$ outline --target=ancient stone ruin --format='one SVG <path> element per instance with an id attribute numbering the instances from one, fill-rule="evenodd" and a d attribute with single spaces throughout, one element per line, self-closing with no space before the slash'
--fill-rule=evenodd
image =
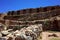
<path id="1" fill-rule="evenodd" d="M 56 26 L 57 26 L 58 25 L 59 26 L 60 21 L 59 23 L 59 19 L 60 15 L 59 17 L 60 13 L 60 6 L 58 5 L 56 6 L 50 6 L 46 7 L 34 8 L 26 9 L 14 11 L 9 11 L 5 14 L 0 14 L 0 23 L 3 25 L 0 25 L 6 27 L 10 28 L 14 28 L 15 25 L 15 27 L 18 26 L 26 26 L 27 27 L 29 25 L 39 24 L 43 24 L 43 26 L 46 26 L 44 24 L 46 21 L 50 21 L 48 22 L 51 23 L 49 26 L 52 24 L 54 24 L 51 26 L 54 26 L 53 28 L 50 29 L 54 29 L 54 28 L 55 26 L 53 25 L 57 24 L 55 23 L 54 22 L 55 18 L 56 19 L 58 23 Z M 46 28 L 47 30 L 47 27 L 45 27 Z M 44 27 L 42 28 L 44 29 Z M 49 20 L 47 20 L 47 19 L 48 19 Z M 48 29 L 49 29 L 50 28 L 48 28 Z M 60 27 L 59 27 L 59 28 L 60 28 Z"/>
<path id="2" fill-rule="evenodd" d="M 30 37 L 30 40 L 37 40 L 37 38 L 42 31 L 49 30 L 60 31 L 60 6 L 58 5 L 56 6 L 51 6 L 45 7 L 35 8 L 25 9 L 14 11 L 8 11 L 7 13 L 3 14 L 1 12 L 0 17 L 0 39 L 3 40 L 28 40 Z"/>

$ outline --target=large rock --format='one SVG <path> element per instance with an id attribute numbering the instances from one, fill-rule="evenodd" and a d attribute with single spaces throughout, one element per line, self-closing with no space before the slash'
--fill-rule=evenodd
<path id="1" fill-rule="evenodd" d="M 9 32 L 7 31 L 3 31 L 1 32 L 3 36 L 5 36 L 9 34 Z"/>

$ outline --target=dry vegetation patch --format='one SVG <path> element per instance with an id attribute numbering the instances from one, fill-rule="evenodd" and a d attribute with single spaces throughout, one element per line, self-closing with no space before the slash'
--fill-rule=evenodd
<path id="1" fill-rule="evenodd" d="M 52 38 L 49 40 L 60 40 L 60 38 Z"/>

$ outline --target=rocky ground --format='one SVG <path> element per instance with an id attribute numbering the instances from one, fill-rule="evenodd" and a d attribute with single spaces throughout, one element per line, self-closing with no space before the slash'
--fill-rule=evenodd
<path id="1" fill-rule="evenodd" d="M 42 32 L 42 40 L 60 40 L 60 32 L 52 32 L 46 31 L 48 32 Z"/>

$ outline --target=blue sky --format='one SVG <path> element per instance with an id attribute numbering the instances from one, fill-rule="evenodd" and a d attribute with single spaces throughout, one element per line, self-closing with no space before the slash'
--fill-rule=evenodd
<path id="1" fill-rule="evenodd" d="M 0 0 L 0 14 L 2 12 L 6 12 L 14 10 L 19 10 L 29 8 L 33 8 L 46 6 L 51 6 L 56 5 L 60 5 L 60 0 Z"/>

